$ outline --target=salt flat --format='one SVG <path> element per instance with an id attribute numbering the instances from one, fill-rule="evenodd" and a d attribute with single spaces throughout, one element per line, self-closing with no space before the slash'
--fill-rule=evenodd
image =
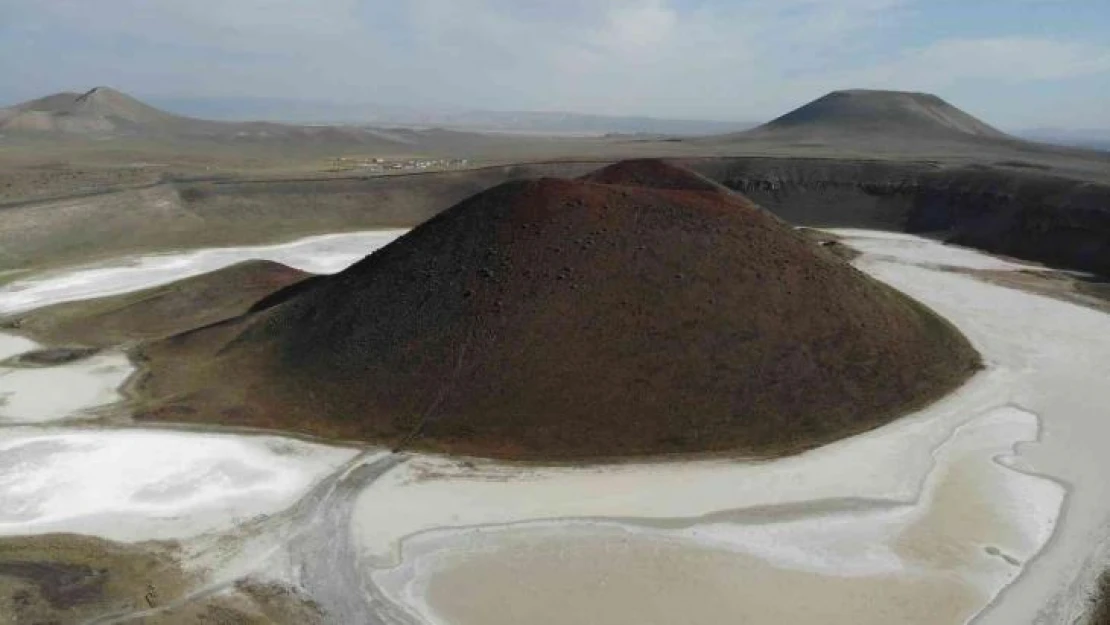
<path id="1" fill-rule="evenodd" d="M 106 351 L 75 362 L 49 367 L 25 367 L 0 364 L 0 424 L 17 424 L 40 423 L 92 416 L 90 410 L 111 404 L 123 399 L 118 389 L 134 371 L 129 359 L 119 351 Z M 0 334 L 0 360 L 42 348 L 33 342 L 18 336 Z"/>
<path id="2" fill-rule="evenodd" d="M 1043 270 L 1042 266 L 1005 259 L 968 248 L 944 244 L 942 242 L 913 235 L 854 229 L 837 229 L 829 231 L 843 238 L 853 248 L 868 255 L 868 262 L 879 260 L 888 260 L 904 264 L 941 268 L 955 268 L 1004 271 L 1029 270 Z"/>
<path id="3" fill-rule="evenodd" d="M 279 245 L 216 248 L 174 253 L 128 257 L 94 265 L 53 272 L 16 281 L 0 287 L 0 314 L 10 314 L 59 303 L 119 294 L 152 287 L 209 272 L 247 260 L 268 260 L 313 273 L 333 273 L 341 270 L 403 234 L 406 230 L 377 230 L 308 237 Z"/>
<path id="4" fill-rule="evenodd" d="M 76 532 L 124 541 L 182 538 L 227 528 L 260 515 L 281 511 L 296 502 L 309 487 L 357 454 L 357 450 L 312 444 L 279 437 L 215 435 L 167 431 L 123 430 L 78 431 L 55 428 L 10 428 L 0 432 L 0 535 L 23 535 L 53 532 Z"/>

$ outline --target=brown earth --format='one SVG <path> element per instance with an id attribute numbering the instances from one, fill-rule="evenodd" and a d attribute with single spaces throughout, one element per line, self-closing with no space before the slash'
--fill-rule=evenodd
<path id="1" fill-rule="evenodd" d="M 76 345 L 92 347 L 105 347 L 140 341 L 163 338 L 243 314 L 256 302 L 274 291 L 307 278 L 310 274 L 274 262 L 257 260 L 241 263 L 217 271 L 149 289 L 111 297 L 55 305 L 3 320 L 1 326 L 13 329 L 47 345 Z"/>
<path id="2" fill-rule="evenodd" d="M 924 307 L 867 277 L 741 196 L 717 189 L 690 172 L 670 171 L 665 189 L 553 179 L 504 184 L 459 204 L 343 272 L 277 296 L 242 318 L 149 344 L 141 350 L 147 371 L 136 385 L 141 418 L 267 427 L 476 455 L 538 460 L 722 451 L 761 455 L 795 452 L 876 427 L 953 389 L 977 368 L 979 358 L 960 334 Z M 640 164 L 598 174 L 610 182 L 634 184 L 641 168 L 658 171 L 659 164 Z"/>
<path id="3" fill-rule="evenodd" d="M 0 623 L 16 625 L 57 625 L 95 622 L 132 623 L 146 625 L 171 625 L 198 623 L 226 625 L 255 625 L 272 624 L 309 625 L 325 623 L 325 618 L 318 606 L 297 589 L 285 585 L 244 578 L 220 591 L 200 594 L 189 600 L 190 593 L 198 593 L 203 577 L 186 571 L 179 561 L 179 553 L 175 544 L 155 542 L 124 544 L 93 537 L 68 534 L 50 534 L 39 536 L 0 538 Z"/>
<path id="4" fill-rule="evenodd" d="M 78 623 L 107 614 L 126 614 L 152 608 L 179 599 L 194 581 L 181 569 L 172 546 L 160 543 L 122 544 L 91 537 L 67 534 L 53 534 L 42 536 L 0 538 L 0 622 L 24 625 L 51 623 Z"/>

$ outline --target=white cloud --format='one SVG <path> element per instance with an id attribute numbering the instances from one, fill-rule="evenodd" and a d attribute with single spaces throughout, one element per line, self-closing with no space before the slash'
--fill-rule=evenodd
<path id="1" fill-rule="evenodd" d="M 856 72 L 849 72 L 846 77 L 860 82 L 886 84 L 917 85 L 921 87 L 935 88 L 967 79 L 977 79 L 1008 83 L 1068 79 L 1110 71 L 1110 47 L 1084 43 L 1039 38 L 1003 37 L 1004 38 L 952 39 L 938 41 L 925 47 L 905 51 L 893 62 L 878 65 Z"/>
<path id="2" fill-rule="evenodd" d="M 656 46 L 666 43 L 673 34 L 678 22 L 678 17 L 675 11 L 665 6 L 662 0 L 655 0 L 639 3 L 631 3 L 615 6 L 610 9 L 604 34 L 604 43 L 620 51 L 635 51 L 651 46 Z"/>
<path id="3" fill-rule="evenodd" d="M 1011 85 L 1097 75 L 1110 71 L 1110 47 L 1039 37 L 1003 36 L 941 40 L 900 49 L 901 30 L 929 6 L 923 0 L 267 0 L 0 0 L 7 29 L 23 29 L 22 36 L 0 36 L 0 74 L 80 84 L 110 83 L 144 93 L 235 95 L 277 95 L 338 100 L 511 109 L 536 109 L 748 119 L 766 118 L 832 89 L 861 86 L 934 90 L 965 81 Z M 81 42 L 80 55 L 67 48 L 69 39 Z M 37 59 L 41 72 L 21 59 Z"/>
<path id="4" fill-rule="evenodd" d="M 77 28 L 88 34 L 97 33 L 154 39 L 168 43 L 221 46 L 231 49 L 265 49 L 282 45 L 293 48 L 303 39 L 340 38 L 356 33 L 358 21 L 353 18 L 360 3 L 355 0 L 124 0 L 47 0 L 34 3 L 33 14 L 43 21 L 56 27 Z"/>

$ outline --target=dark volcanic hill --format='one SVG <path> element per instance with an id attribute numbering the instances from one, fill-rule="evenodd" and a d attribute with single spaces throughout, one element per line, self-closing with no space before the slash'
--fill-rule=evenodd
<path id="1" fill-rule="evenodd" d="M 1007 135 L 932 94 L 909 92 L 862 90 L 844 90 L 830 93 L 751 131 L 752 136 L 783 134 L 822 136 L 842 134 L 879 135 L 890 137 L 920 138 L 1007 139 Z"/>
<path id="2" fill-rule="evenodd" d="M 755 205 L 695 175 L 654 162 L 619 165 L 579 180 L 547 179 L 507 183 L 463 201 L 340 274 L 286 289 L 239 319 L 146 346 L 147 373 L 137 389 L 144 402 L 140 417 L 171 420 L 213 420 L 477 455 L 541 460 L 727 450 L 762 455 L 797 451 L 878 426 L 952 389 L 977 367 L 977 356 L 964 339 L 927 309 L 857 271 Z"/>

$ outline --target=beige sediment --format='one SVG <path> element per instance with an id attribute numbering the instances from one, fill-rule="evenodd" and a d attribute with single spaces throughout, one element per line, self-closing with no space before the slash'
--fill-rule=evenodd
<path id="1" fill-rule="evenodd" d="M 483 625 L 514 622 L 545 623 L 719 623 L 724 622 L 823 623 L 967 623 L 1014 578 L 1052 532 L 1050 518 L 1059 508 L 1063 490 L 1053 482 L 1012 470 L 1002 460 L 1015 442 L 1036 438 L 1036 416 L 1006 407 L 961 426 L 937 453 L 937 464 L 918 499 L 905 502 L 874 502 L 857 510 L 790 512 L 778 519 L 771 511 L 743 520 L 717 515 L 690 526 L 607 519 L 512 524 L 411 537 L 402 567 L 376 578 L 393 597 L 407 604 L 427 620 L 458 625 Z"/>
<path id="2" fill-rule="evenodd" d="M 628 534 L 615 533 L 591 536 L 555 536 L 542 541 L 509 539 L 496 550 L 471 555 L 459 566 L 447 568 L 429 581 L 426 598 L 443 621 L 458 625 L 562 625 L 571 623 L 661 625 L 682 623 L 690 625 L 732 623 L 816 623 L 861 625 L 899 623 L 955 623 L 967 619 L 985 599 L 982 593 L 954 577 L 934 574 L 895 576 L 841 577 L 776 567 L 751 556 Z"/>

